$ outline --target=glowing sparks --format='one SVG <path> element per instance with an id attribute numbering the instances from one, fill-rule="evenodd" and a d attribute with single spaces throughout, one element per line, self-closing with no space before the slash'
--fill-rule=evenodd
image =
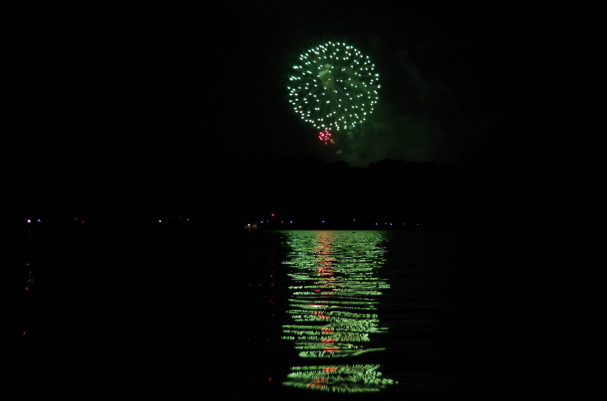
<path id="1" fill-rule="evenodd" d="M 293 66 L 296 74 L 290 77 L 293 86 L 288 87 L 289 91 L 289 100 L 301 118 L 326 132 L 343 129 L 350 129 L 363 122 L 378 101 L 379 77 L 374 71 L 375 67 L 370 61 L 369 56 L 363 56 L 360 51 L 343 43 L 329 42 L 309 50 L 300 56 L 300 65 Z M 324 141 L 329 139 L 320 139 Z"/>
<path id="2" fill-rule="evenodd" d="M 320 140 L 325 142 L 326 144 L 329 140 L 330 142 L 331 136 L 332 136 L 330 132 L 326 130 L 324 130 L 319 133 L 319 138 Z"/>

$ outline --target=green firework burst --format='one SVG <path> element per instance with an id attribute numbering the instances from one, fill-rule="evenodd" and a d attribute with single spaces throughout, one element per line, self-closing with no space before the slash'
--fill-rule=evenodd
<path id="1" fill-rule="evenodd" d="M 293 66 L 297 74 L 290 77 L 289 99 L 295 110 L 304 120 L 313 124 L 315 128 L 330 130 L 349 130 L 363 122 L 372 111 L 378 100 L 379 74 L 375 73 L 375 67 L 368 57 L 355 48 L 344 43 L 327 42 L 309 50 L 300 56 L 300 65 Z"/>

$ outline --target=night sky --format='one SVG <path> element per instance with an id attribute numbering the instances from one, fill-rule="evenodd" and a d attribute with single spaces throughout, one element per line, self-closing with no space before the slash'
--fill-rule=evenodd
<path id="1" fill-rule="evenodd" d="M 564 163 L 574 164 L 584 159 L 590 141 L 579 139 L 582 146 L 571 146 L 571 130 L 582 131 L 576 118 L 588 104 L 584 72 L 592 57 L 586 57 L 592 25 L 580 21 L 588 11 L 483 6 L 476 8 L 446 7 L 427 3 L 390 7 L 381 4 L 327 3 L 273 5 L 251 2 L 186 8 L 151 5 L 139 8 L 30 6 L 16 10 L 9 26 L 7 70 L 3 77 L 3 111 L 4 159 L 16 201 L 33 194 L 35 186 L 72 196 L 67 188 L 90 177 L 104 177 L 109 187 L 116 176 L 154 174 L 178 163 L 173 174 L 196 173 L 200 177 L 215 176 L 235 160 L 294 159 L 310 157 L 326 161 L 344 160 L 351 166 L 364 167 L 379 160 L 435 161 L 452 165 L 479 164 L 506 171 L 516 164 L 565 171 Z M 347 42 L 371 57 L 380 75 L 381 93 L 374 114 L 363 124 L 364 134 L 355 151 L 337 154 L 335 147 L 325 146 L 316 139 L 317 131 L 295 114 L 287 100 L 288 79 L 300 53 L 329 40 Z"/>
<path id="2" fill-rule="evenodd" d="M 146 385 L 156 396 L 159 383 L 174 392 L 174 383 L 212 383 L 213 389 L 249 389 L 247 368 L 260 377 L 273 362 L 265 334 L 247 335 L 272 331 L 266 302 L 274 292 L 273 266 L 286 256 L 274 236 L 244 231 L 249 222 L 266 229 L 404 230 L 386 274 L 401 281 L 402 294 L 392 292 L 387 314 L 409 343 L 399 349 L 408 357 L 401 388 L 418 395 L 433 384 L 428 368 L 447 381 L 440 389 L 463 388 L 448 375 L 452 371 L 476 387 L 465 396 L 485 396 L 484 388 L 503 394 L 556 394 L 572 377 L 585 376 L 571 399 L 580 399 L 602 380 L 594 362 L 605 347 L 602 332 L 604 265 L 604 147 L 604 92 L 598 82 L 604 81 L 604 14 L 581 3 L 487 2 L 474 7 L 428 1 L 367 1 L 197 2 L 191 6 L 143 1 L 138 8 L 128 2 L 45 2 L 42 6 L 20 1 L 1 10 L 0 141 L 0 236 L 3 240 L 3 291 L 10 301 L 2 319 L 15 335 L 34 328 L 14 349 L 28 382 L 17 391 L 52 389 L 53 371 L 61 372 L 61 394 L 83 386 L 99 392 Z M 318 131 L 295 114 L 288 100 L 289 77 L 302 52 L 328 41 L 347 42 L 372 59 L 380 76 L 379 102 L 352 142 L 325 145 L 318 140 Z M 215 376 L 191 368 L 191 361 L 206 360 Z M 164 328 L 154 340 L 145 333 L 154 324 Z M 32 270 L 41 291 L 28 289 Z M 532 393 L 522 383 L 539 381 Z M 97 375 L 100 386 L 82 378 Z"/>

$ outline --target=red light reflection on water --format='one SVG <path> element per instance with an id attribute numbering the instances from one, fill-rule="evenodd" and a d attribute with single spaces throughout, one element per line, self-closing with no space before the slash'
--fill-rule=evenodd
<path id="1" fill-rule="evenodd" d="M 312 382 L 308 383 L 308 387 L 317 387 L 315 388 L 325 387 L 326 379 L 327 378 L 316 377 Z"/>
<path id="2" fill-rule="evenodd" d="M 317 311 L 313 312 L 313 315 L 320 317 L 322 319 L 327 319 L 330 317 L 327 315 L 325 315 L 320 312 L 315 312 Z"/>

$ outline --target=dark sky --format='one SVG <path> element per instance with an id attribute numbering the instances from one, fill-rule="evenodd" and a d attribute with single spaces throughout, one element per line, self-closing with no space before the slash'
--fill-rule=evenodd
<path id="1" fill-rule="evenodd" d="M 203 161 L 211 165 L 236 158 L 311 156 L 326 160 L 343 159 L 351 165 L 365 166 L 370 162 L 387 158 L 415 161 L 510 163 L 514 159 L 568 158 L 567 136 L 554 129 L 564 125 L 556 117 L 577 114 L 586 60 L 579 57 L 589 46 L 579 46 L 591 32 L 576 10 L 482 6 L 478 8 L 447 7 L 424 2 L 395 7 L 376 4 L 318 2 L 269 6 L 259 1 L 235 4 L 188 7 L 146 5 L 140 8 L 116 8 L 103 5 L 74 7 L 22 6 L 8 24 L 6 70 L 2 79 L 4 152 L 14 177 L 27 173 L 63 174 L 74 169 L 85 171 L 177 159 Z M 376 64 L 382 86 L 376 111 L 366 122 L 355 151 L 337 156 L 337 148 L 325 147 L 316 140 L 316 132 L 290 109 L 287 99 L 288 78 L 300 52 L 328 40 L 346 41 L 370 56 Z"/>

